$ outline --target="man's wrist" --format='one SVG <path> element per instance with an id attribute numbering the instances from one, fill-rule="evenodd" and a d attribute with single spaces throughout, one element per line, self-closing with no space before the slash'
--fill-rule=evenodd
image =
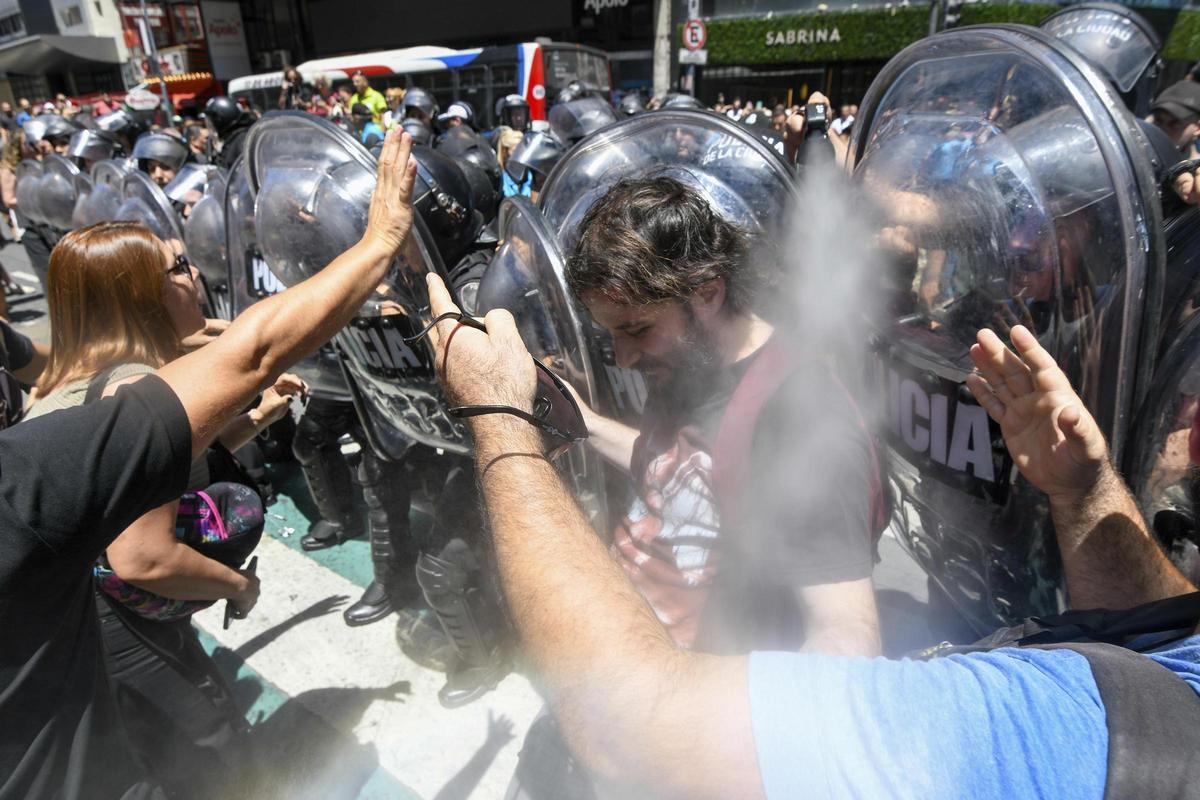
<path id="1" fill-rule="evenodd" d="M 498 413 L 478 416 L 471 419 L 470 426 L 474 437 L 477 460 L 482 468 L 497 458 L 513 454 L 541 454 L 542 450 L 541 436 L 537 429 L 528 423 L 518 418 L 507 414 Z"/>
<path id="2" fill-rule="evenodd" d="M 1094 480 L 1087 486 L 1076 491 L 1068 492 L 1062 492 L 1048 495 L 1052 513 L 1078 513 L 1084 506 L 1113 491 L 1121 491 L 1123 487 L 1122 480 L 1110 462 L 1106 459 L 1098 470 Z"/>

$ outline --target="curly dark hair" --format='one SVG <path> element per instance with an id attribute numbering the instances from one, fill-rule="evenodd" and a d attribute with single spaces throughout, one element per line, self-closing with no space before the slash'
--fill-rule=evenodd
<path id="1" fill-rule="evenodd" d="M 686 298 L 700 286 L 719 277 L 726 280 L 726 307 L 735 313 L 751 309 L 756 283 L 749 274 L 746 236 L 740 228 L 717 213 L 699 192 L 675 179 L 664 175 L 618 181 L 591 207 L 581 222 L 579 239 L 570 256 L 566 271 L 568 283 L 578 298 L 587 292 L 597 292 L 615 302 L 633 305 L 647 305 Z"/>

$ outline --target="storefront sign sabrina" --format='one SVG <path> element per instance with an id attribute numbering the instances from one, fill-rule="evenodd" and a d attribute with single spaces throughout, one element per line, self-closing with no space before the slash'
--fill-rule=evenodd
<path id="1" fill-rule="evenodd" d="M 834 43 L 842 41 L 838 27 L 833 28 L 803 29 L 791 29 L 766 32 L 765 43 L 768 47 L 784 45 Z"/>

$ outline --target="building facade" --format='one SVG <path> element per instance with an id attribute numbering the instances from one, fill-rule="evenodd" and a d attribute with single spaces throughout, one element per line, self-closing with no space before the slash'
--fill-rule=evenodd
<path id="1" fill-rule="evenodd" d="M 930 32 L 930 3 L 890 2 L 883 3 L 842 0 L 674 0 L 675 52 L 682 42 L 682 30 L 690 12 L 698 11 L 706 26 L 705 64 L 696 68 L 695 93 L 707 103 L 725 100 L 761 101 L 766 105 L 803 103 L 812 91 L 821 90 L 836 104 L 857 103 L 885 62 L 893 55 Z M 1186 3 L 1130 4 L 1156 28 L 1165 43 L 1163 54 L 1168 63 L 1167 79 L 1180 76 L 1187 66 L 1200 59 L 1200 4 L 1190 0 Z M 1019 23 L 1035 25 L 1062 6 L 1054 4 L 1017 2 L 950 2 L 949 21 L 958 26 L 988 23 Z"/>

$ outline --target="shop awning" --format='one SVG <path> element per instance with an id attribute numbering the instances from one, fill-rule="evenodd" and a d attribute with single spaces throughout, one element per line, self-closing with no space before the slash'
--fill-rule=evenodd
<path id="1" fill-rule="evenodd" d="M 94 68 L 96 64 L 119 65 L 121 61 L 115 38 L 83 36 L 37 35 L 0 45 L 0 71 L 23 75 L 32 75 L 67 71 L 78 68 Z"/>

